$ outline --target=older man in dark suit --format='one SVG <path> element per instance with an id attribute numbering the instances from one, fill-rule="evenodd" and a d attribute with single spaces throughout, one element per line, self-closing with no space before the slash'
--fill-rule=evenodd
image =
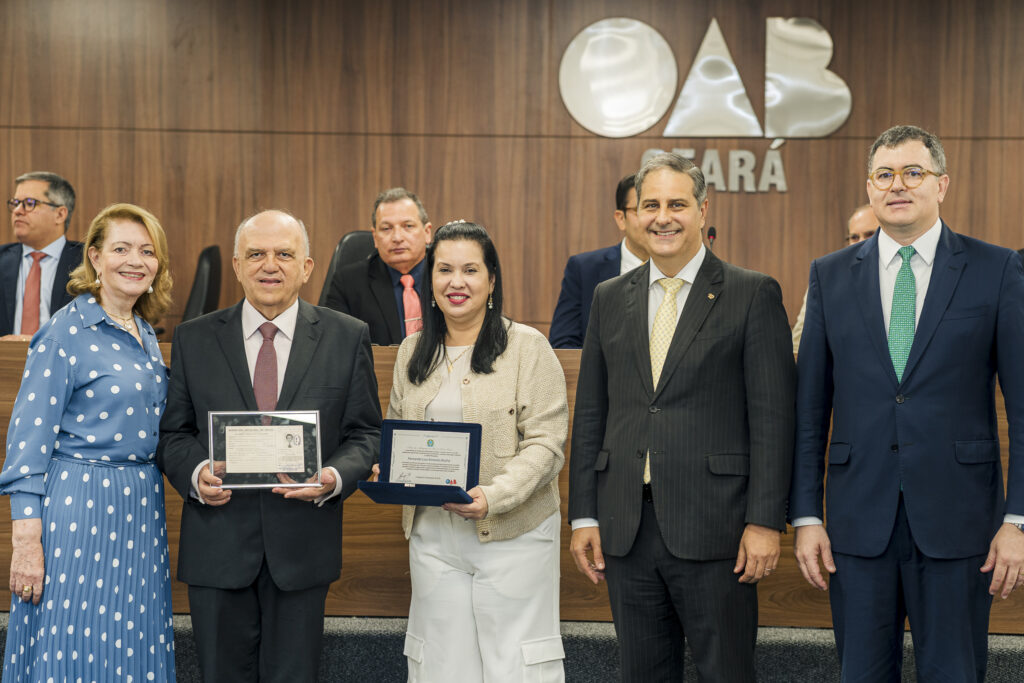
<path id="1" fill-rule="evenodd" d="M 57 174 L 46 172 L 32 172 L 17 177 L 14 197 L 7 202 L 11 215 L 11 223 L 17 242 L 0 245 L 0 340 L 28 340 L 51 315 L 71 301 L 72 297 L 66 289 L 70 272 L 82 263 L 82 246 L 80 242 L 67 240 L 65 236 L 75 204 L 75 192 L 70 183 Z"/>
<path id="2" fill-rule="evenodd" d="M 426 246 L 431 241 L 433 228 L 417 195 L 403 188 L 392 188 L 381 193 L 375 200 L 372 216 L 373 241 L 377 251 L 366 259 L 338 268 L 331 283 L 325 305 L 366 322 L 369 326 L 371 343 L 381 345 L 399 344 L 405 337 L 422 328 L 421 294 L 423 278 L 431 276 L 423 271 Z"/>
<path id="3" fill-rule="evenodd" d="M 354 491 L 358 480 L 367 476 L 378 449 L 381 416 L 367 326 L 348 316 L 299 301 L 298 291 L 313 269 L 305 228 L 298 220 L 282 212 L 268 210 L 243 222 L 237 231 L 233 267 L 246 295 L 241 303 L 176 327 L 168 397 L 157 454 L 160 467 L 184 499 L 177 578 L 189 584 L 189 601 L 202 674 L 205 681 L 316 681 L 322 638 L 324 604 L 329 584 L 340 575 L 343 500 Z M 253 411 L 261 409 L 320 411 L 321 487 L 232 490 L 217 487 L 222 482 L 208 469 L 209 411 Z"/>
<path id="4" fill-rule="evenodd" d="M 598 285 L 581 359 L 570 464 L 569 516 L 573 526 L 571 549 L 579 569 L 595 582 L 606 576 L 620 647 L 621 676 L 625 682 L 681 680 L 684 636 L 688 639 L 702 681 L 753 681 L 757 620 L 756 582 L 774 570 L 778 561 L 790 476 L 795 378 L 788 324 L 779 286 L 772 278 L 724 263 L 702 245 L 702 232 L 708 208 L 704 177 L 699 168 L 676 154 L 660 154 L 649 160 L 637 175 L 638 209 L 651 259 L 645 266 Z"/>

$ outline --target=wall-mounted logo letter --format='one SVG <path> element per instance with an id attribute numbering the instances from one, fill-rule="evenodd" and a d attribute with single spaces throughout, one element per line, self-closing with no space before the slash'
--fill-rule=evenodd
<path id="1" fill-rule="evenodd" d="M 769 138 L 806 138 L 827 136 L 841 126 L 850 114 L 852 97 L 847 85 L 838 75 L 826 69 L 833 55 L 833 42 L 828 32 L 816 21 L 806 18 L 789 18 L 771 17 L 766 20 L 765 101 L 765 136 Z"/>
<path id="2" fill-rule="evenodd" d="M 559 87 L 565 106 L 576 121 L 592 132 L 602 136 L 618 138 L 636 135 L 653 126 L 667 111 L 675 92 L 678 76 L 675 57 L 665 39 L 649 25 L 630 18 L 612 18 L 595 22 L 575 36 L 564 53 L 559 70 Z"/>
<path id="3" fill-rule="evenodd" d="M 664 137 L 762 137 L 762 131 L 716 19 L 712 19 L 665 130 Z"/>

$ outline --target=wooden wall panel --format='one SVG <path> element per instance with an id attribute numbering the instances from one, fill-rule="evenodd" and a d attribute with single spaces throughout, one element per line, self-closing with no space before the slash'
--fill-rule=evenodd
<path id="1" fill-rule="evenodd" d="M 167 324 L 173 327 L 186 301 L 198 252 L 206 244 L 219 244 L 225 257 L 221 302 L 226 305 L 242 297 L 229 263 L 235 227 L 245 216 L 264 208 L 288 208 L 305 221 L 310 231 L 313 256 L 319 264 L 301 295 L 317 301 L 331 252 L 341 235 L 353 229 L 368 229 L 370 208 L 379 187 L 401 184 L 418 190 L 435 225 L 456 218 L 477 219 L 493 233 L 503 265 L 508 311 L 514 318 L 543 327 L 550 321 L 565 261 L 571 254 L 604 246 L 619 238 L 612 219 L 614 183 L 637 165 L 650 140 L 629 140 L 327 135 L 0 129 L 0 147 L 6 173 L 0 174 L 0 186 L 10 187 L 18 168 L 47 167 L 74 179 L 80 199 L 69 235 L 81 238 L 92 216 L 112 201 L 132 201 L 147 207 L 161 219 L 168 234 L 176 299 Z M 710 192 L 709 224 L 718 227 L 717 253 L 728 261 L 773 275 L 781 282 L 791 319 L 797 316 L 811 259 L 843 246 L 847 214 L 866 200 L 864 163 L 871 139 L 790 140 L 780 148 L 790 191 L 784 194 Z M 1024 215 L 1024 194 L 1018 192 L 1022 140 L 949 140 L 946 144 L 952 179 L 942 215 L 958 231 L 1016 249 L 1024 244 L 1017 216 Z M 768 141 L 691 142 L 700 158 L 707 147 L 717 149 L 724 160 L 732 149 L 749 149 L 761 161 Z M 0 231 L 4 241 L 14 239 L 7 224 Z M 433 172 L 435 162 L 446 172 Z"/>

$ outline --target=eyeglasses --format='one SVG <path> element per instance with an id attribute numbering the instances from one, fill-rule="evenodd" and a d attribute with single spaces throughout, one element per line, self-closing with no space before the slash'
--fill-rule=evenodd
<path id="1" fill-rule="evenodd" d="M 23 199 L 13 198 L 6 201 L 10 212 L 14 212 L 21 204 L 26 212 L 31 212 L 40 204 L 44 204 L 56 208 L 62 205 L 33 198 L 25 198 Z"/>
<path id="2" fill-rule="evenodd" d="M 929 174 L 938 178 L 942 175 L 916 166 L 908 166 L 897 172 L 890 169 L 878 169 L 869 175 L 869 179 L 876 188 L 881 191 L 885 191 L 890 189 L 894 183 L 896 176 L 899 175 L 905 188 L 909 189 L 913 189 L 921 185 Z"/>

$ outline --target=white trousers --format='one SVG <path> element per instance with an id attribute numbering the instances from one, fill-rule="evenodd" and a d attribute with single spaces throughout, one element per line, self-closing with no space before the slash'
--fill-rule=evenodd
<path id="1" fill-rule="evenodd" d="M 559 592 L 560 513 L 554 513 L 533 530 L 513 539 L 482 544 L 478 541 L 475 523 L 436 507 L 422 507 L 417 509 L 409 545 L 412 595 L 404 653 L 407 658 L 410 683 L 448 683 L 455 681 L 494 683 L 562 683 L 564 652 L 560 635 Z"/>

